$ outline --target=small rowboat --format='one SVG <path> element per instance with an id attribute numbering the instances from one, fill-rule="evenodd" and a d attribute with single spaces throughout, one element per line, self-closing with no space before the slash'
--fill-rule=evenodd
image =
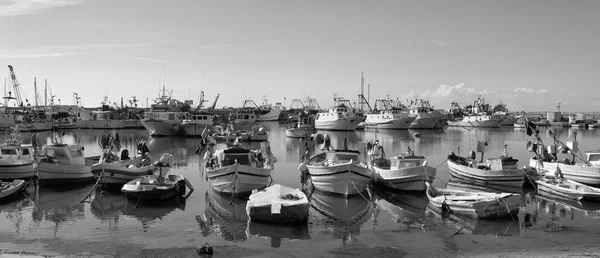
<path id="1" fill-rule="evenodd" d="M 170 175 L 166 176 L 156 175 L 149 175 L 147 176 L 143 176 L 137 179 L 131 181 L 124 185 L 121 189 L 128 199 L 150 202 L 155 201 L 159 202 L 177 196 L 181 196 L 185 195 L 187 185 L 193 192 L 193 188 L 187 179 L 180 175 Z"/>
<path id="2" fill-rule="evenodd" d="M 437 189 L 428 183 L 428 188 L 426 192 L 430 202 L 428 207 L 440 214 L 453 214 L 459 216 L 483 219 L 492 219 L 510 217 L 517 215 L 519 211 L 519 206 L 517 205 L 520 201 L 519 195 L 507 193 L 468 192 L 459 190 L 445 189 Z"/>
<path id="3" fill-rule="evenodd" d="M 585 185 L 572 180 L 566 179 L 542 179 L 535 181 L 538 185 L 538 192 L 548 195 L 553 196 L 559 197 L 563 199 L 573 200 L 580 201 L 589 201 L 600 202 L 600 188 L 597 188 Z"/>
<path id="4" fill-rule="evenodd" d="M 26 183 L 24 180 L 16 179 L 11 182 L 8 182 L 0 181 L 0 203 L 3 203 L 11 200 L 15 197 L 22 193 L 26 185 Z"/>
<path id="5" fill-rule="evenodd" d="M 308 217 L 308 213 L 310 206 L 307 196 L 300 190 L 277 184 L 260 191 L 254 190 L 250 196 L 246 207 L 246 211 L 251 221 L 258 222 L 274 222 L 281 223 L 306 222 Z"/>

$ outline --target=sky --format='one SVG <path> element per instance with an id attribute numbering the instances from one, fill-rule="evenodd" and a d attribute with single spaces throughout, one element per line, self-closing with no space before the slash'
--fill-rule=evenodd
<path id="1" fill-rule="evenodd" d="M 112 102 L 137 98 L 143 106 L 157 98 L 163 85 L 179 100 L 192 99 L 196 104 L 202 90 L 210 104 L 219 93 L 217 107 L 241 106 L 244 99 L 251 99 L 260 104 L 264 94 L 271 103 L 281 102 L 289 106 L 291 99 L 316 98 L 322 108 L 331 107 L 334 93 L 349 99 L 356 99 L 364 72 L 366 94 L 371 102 L 378 98 L 428 99 L 435 108 L 448 109 L 453 101 L 463 106 L 471 103 L 480 95 L 493 106 L 501 102 L 511 111 L 554 111 L 560 101 L 563 112 L 600 112 L 599 72 L 600 62 L 600 34 L 597 27 L 600 22 L 600 1 L 559 1 L 547 0 L 517 1 L 445 1 L 269 0 L 126 0 L 0 0 L 0 62 L 10 90 L 11 84 L 7 65 L 12 65 L 25 96 L 33 103 L 34 93 L 33 80 L 37 78 L 38 92 L 43 95 L 44 78 L 61 104 L 73 104 L 73 93 L 77 93 L 85 107 L 99 106 L 105 95 Z"/>

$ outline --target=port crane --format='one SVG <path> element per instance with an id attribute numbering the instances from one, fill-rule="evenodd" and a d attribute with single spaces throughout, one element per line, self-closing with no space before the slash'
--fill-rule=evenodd
<path id="1" fill-rule="evenodd" d="M 18 81 L 12 65 L 8 65 L 9 71 L 10 71 L 11 81 L 13 86 L 13 90 L 15 95 L 13 98 L 9 91 L 9 96 L 3 98 L 8 99 L 15 99 L 17 103 L 17 106 L 22 107 L 27 106 L 28 105 L 28 101 L 25 97 L 25 102 L 27 102 L 27 105 L 23 102 L 24 97 L 23 99 L 22 95 L 24 95 L 21 90 L 19 81 Z"/>

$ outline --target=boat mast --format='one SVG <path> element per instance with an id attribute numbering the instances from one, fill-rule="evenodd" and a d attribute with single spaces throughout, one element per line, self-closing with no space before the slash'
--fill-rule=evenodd
<path id="1" fill-rule="evenodd" d="M 35 108 L 37 111 L 38 105 L 38 99 L 37 88 L 36 77 L 34 77 L 34 93 L 35 97 L 34 95 L 35 103 Z"/>

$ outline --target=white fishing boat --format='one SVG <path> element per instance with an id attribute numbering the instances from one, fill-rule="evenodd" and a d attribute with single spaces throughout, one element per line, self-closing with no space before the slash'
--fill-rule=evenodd
<path id="1" fill-rule="evenodd" d="M 271 181 L 271 174 L 275 160 L 271 153 L 269 143 L 267 142 L 261 142 L 261 151 L 253 151 L 241 147 L 237 141 L 231 147 L 214 151 L 210 150 L 205 155 L 206 165 L 206 178 L 215 190 L 222 193 L 232 194 L 236 194 L 240 196 L 249 195 L 253 190 L 265 188 Z"/>
<path id="2" fill-rule="evenodd" d="M 215 124 L 215 115 L 212 113 L 192 113 L 189 119 L 184 119 L 181 125 L 184 131 L 185 136 L 190 137 L 198 137 L 202 136 L 202 134 L 205 128 L 210 131 L 216 131 L 217 128 Z"/>
<path id="3" fill-rule="evenodd" d="M 402 105 L 398 106 L 393 106 L 390 100 L 384 99 L 378 99 L 375 103 L 374 110 L 380 110 L 374 113 L 367 114 L 364 122 L 363 123 L 365 129 L 408 129 L 417 116 L 410 115 L 406 108 Z M 384 107 L 377 108 L 382 105 Z"/>
<path id="4" fill-rule="evenodd" d="M 318 190 L 325 192 L 349 196 L 361 193 L 365 191 L 372 176 L 372 171 L 368 168 L 367 164 L 363 162 L 359 151 L 348 149 L 346 140 L 344 143 L 344 147 L 341 149 L 330 150 L 327 133 L 321 137 L 319 133 L 315 138 L 320 147 L 323 152 L 312 156 L 306 164 L 300 164 L 301 170 L 307 170 L 313 186 Z M 322 137 L 326 143 L 319 143 Z"/>
<path id="5" fill-rule="evenodd" d="M 42 156 L 39 158 L 38 173 L 39 183 L 41 186 L 46 185 L 55 185 L 79 183 L 89 182 L 94 180 L 94 176 L 91 172 L 91 168 L 85 164 L 84 151 L 82 145 L 71 145 L 60 143 L 52 143 L 54 144 L 43 146 L 41 153 Z"/>
<path id="6" fill-rule="evenodd" d="M 362 118 L 357 115 L 354 110 L 350 104 L 350 101 L 336 96 L 334 99 L 335 105 L 327 112 L 321 112 L 316 115 L 315 120 L 315 128 L 318 130 L 328 130 L 349 131 L 353 131 L 356 129 Z"/>
<path id="7" fill-rule="evenodd" d="M 268 141 L 268 137 L 269 135 L 265 128 L 266 127 L 264 127 L 260 125 L 253 125 L 251 131 L 239 131 L 239 134 L 241 138 L 241 140 L 248 141 Z"/>
<path id="8" fill-rule="evenodd" d="M 462 117 L 458 117 L 453 120 L 449 120 L 448 123 L 449 126 L 463 127 L 474 127 L 495 128 L 499 128 L 507 116 L 506 113 L 492 113 L 490 110 L 490 105 L 485 103 L 484 99 L 478 96 L 478 99 L 474 101 L 473 106 L 469 105 L 466 109 L 466 113 Z"/>
<path id="9" fill-rule="evenodd" d="M 290 223 L 299 222 L 306 222 L 308 218 L 308 213 L 310 206 L 307 196 L 302 191 L 278 184 L 276 184 L 261 190 L 254 190 L 249 197 L 249 201 L 247 202 L 246 211 L 251 221 L 258 222 Z"/>
<path id="10" fill-rule="evenodd" d="M 520 196 L 512 193 L 498 193 L 476 192 L 469 192 L 457 190 L 445 189 L 437 189 L 428 183 L 428 188 L 426 192 L 430 202 L 428 207 L 434 211 L 441 214 L 452 214 L 458 216 L 482 219 L 492 219 L 512 217 L 517 215 L 519 211 Z"/>
<path id="11" fill-rule="evenodd" d="M 122 191 L 128 199 L 146 202 L 158 202 L 179 196 L 184 196 L 186 191 L 186 186 L 190 187 L 190 190 L 194 191 L 190 183 L 181 175 L 169 175 L 165 176 L 161 175 L 147 175 L 131 181 L 123 185 Z"/>
<path id="12" fill-rule="evenodd" d="M 33 145 L 29 144 L 22 144 L 22 140 L 23 136 L 18 129 L 21 127 L 8 128 L 5 132 L 5 137 L 4 144 L 0 145 L 0 180 L 23 179 L 28 180 L 34 175 L 36 166 L 36 161 L 34 157 L 35 151 Z M 37 142 L 36 137 L 32 137 L 33 141 Z"/>
<path id="13" fill-rule="evenodd" d="M 268 103 L 267 95 L 263 95 L 263 103 L 258 107 L 259 109 L 259 114 L 256 121 L 259 122 L 274 121 L 278 121 L 280 118 L 281 114 L 283 110 L 280 104 L 281 103 L 276 103 L 275 107 Z"/>
<path id="14" fill-rule="evenodd" d="M 142 121 L 142 125 L 144 126 L 151 136 L 166 136 L 183 135 L 184 131 L 181 124 L 188 116 L 192 102 L 190 101 L 181 102 L 166 94 L 166 91 L 163 86 L 163 92 L 159 99 L 155 99 L 155 104 L 152 104 L 150 111 L 146 112 Z"/>
<path id="15" fill-rule="evenodd" d="M 427 189 L 426 182 L 432 183 L 436 176 L 436 169 L 427 165 L 426 157 L 420 156 L 415 156 L 410 147 L 407 152 L 395 157 L 386 158 L 382 148 L 380 151 L 383 156 L 373 159 L 369 164 L 371 169 L 374 170 L 373 179 L 374 183 L 379 184 L 392 189 L 408 191 L 423 191 Z M 367 146 L 367 150 L 381 148 L 376 142 L 375 147 L 369 147 L 369 143 Z"/>
<path id="16" fill-rule="evenodd" d="M 306 138 L 316 132 L 315 125 L 315 120 L 313 115 L 307 115 L 303 113 L 303 114 L 297 117 L 298 121 L 289 128 L 286 129 L 286 137 L 293 138 Z"/>
<path id="17" fill-rule="evenodd" d="M 410 110 L 410 114 L 416 117 L 409 127 L 411 129 L 443 129 L 446 124 L 448 120 L 448 116 L 437 110 L 433 109 L 428 101 L 422 99 L 418 99 L 412 103 L 415 107 Z"/>
<path id="18" fill-rule="evenodd" d="M 213 103 L 208 109 L 204 111 L 200 111 L 204 102 L 207 102 L 204 99 L 204 93 L 202 90 L 200 102 L 195 112 L 190 113 L 187 119 L 183 119 L 182 125 L 184 132 L 185 136 L 190 137 L 203 137 L 204 128 L 206 128 L 210 131 L 218 131 L 217 115 L 213 112 L 220 95 L 218 93 Z"/>
<path id="19" fill-rule="evenodd" d="M 565 178 L 581 183 L 589 185 L 600 185 L 600 150 L 590 151 L 583 153 L 579 150 L 577 140 L 571 141 L 567 141 L 566 144 L 561 142 L 555 137 L 556 144 L 546 145 L 539 138 L 533 141 L 528 141 L 527 147 L 530 152 L 534 152 L 537 154 L 529 160 L 529 166 L 537 169 L 540 174 L 549 173 L 553 173 L 558 167 Z M 553 133 L 549 130 L 549 134 L 554 137 Z M 563 154 L 566 158 L 558 158 Z"/>
<path id="20" fill-rule="evenodd" d="M 20 179 L 16 179 L 11 182 L 0 181 L 0 203 L 4 203 L 14 199 L 17 196 L 23 192 L 26 186 L 26 181 Z"/>
<path id="21" fill-rule="evenodd" d="M 562 199 L 573 200 L 577 201 L 600 202 L 600 188 L 593 187 L 582 184 L 569 179 L 553 178 L 549 179 L 547 178 L 543 178 L 536 181 L 537 185 L 537 190 L 539 193 L 558 197 Z"/>
<path id="22" fill-rule="evenodd" d="M 114 154 L 110 145 L 101 145 L 103 151 L 99 161 L 91 166 L 91 171 L 96 179 L 102 177 L 100 183 L 108 187 L 121 187 L 128 182 L 140 177 L 160 173 L 164 175 L 168 173 L 171 168 L 169 154 L 165 154 L 156 162 L 152 162 L 148 155 L 148 147 L 143 143 L 138 143 L 138 153 L 142 155 L 133 158 L 129 157 L 129 151 L 125 148 L 121 153 L 120 159 Z M 111 135 L 103 134 L 98 138 L 99 143 L 105 137 L 111 138 Z M 103 141 L 112 141 L 109 139 Z"/>
<path id="23" fill-rule="evenodd" d="M 483 183 L 487 185 L 493 185 L 517 187 L 522 187 L 525 174 L 525 170 L 517 167 L 518 160 L 504 156 L 497 158 L 488 159 L 484 162 L 478 162 L 473 158 L 466 158 L 458 156 L 452 151 L 447 160 L 448 167 L 452 176 L 461 179 L 474 181 Z"/>

